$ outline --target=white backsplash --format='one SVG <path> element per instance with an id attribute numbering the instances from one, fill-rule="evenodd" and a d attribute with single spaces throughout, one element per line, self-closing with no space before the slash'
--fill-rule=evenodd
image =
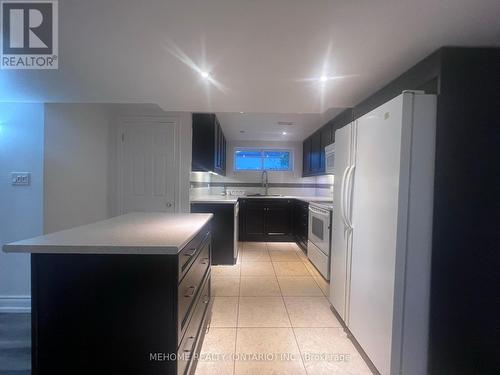
<path id="1" fill-rule="evenodd" d="M 190 196 L 194 198 L 207 195 L 222 195 L 224 191 L 224 186 L 211 186 L 214 184 L 220 185 L 222 183 L 226 184 L 226 191 L 228 195 L 236 195 L 234 196 L 253 194 L 264 194 L 264 188 L 260 186 L 260 175 L 256 175 L 250 182 L 247 175 L 244 181 L 239 181 L 235 178 L 229 178 L 224 176 L 214 175 L 207 172 L 191 172 L 191 183 Z M 327 188 L 317 187 L 283 186 L 285 187 L 269 187 L 268 194 L 272 194 L 296 196 L 308 196 L 333 197 L 333 186 Z M 272 173 L 270 173 L 269 183 L 304 184 L 323 184 L 333 185 L 333 176 L 324 176 L 301 178 L 295 178 L 291 181 L 272 181 Z M 259 184 L 259 186 L 237 186 L 244 183 Z"/>

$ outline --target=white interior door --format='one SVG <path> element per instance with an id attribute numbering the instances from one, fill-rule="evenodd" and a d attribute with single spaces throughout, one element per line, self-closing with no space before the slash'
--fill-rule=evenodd
<path id="1" fill-rule="evenodd" d="M 143 211 L 148 212 L 155 211 L 176 212 L 176 193 L 178 184 L 177 137 L 178 127 L 176 121 L 147 120 L 140 121 L 123 121 L 121 129 L 121 185 L 121 200 L 120 209 L 121 213 L 136 211 Z"/>

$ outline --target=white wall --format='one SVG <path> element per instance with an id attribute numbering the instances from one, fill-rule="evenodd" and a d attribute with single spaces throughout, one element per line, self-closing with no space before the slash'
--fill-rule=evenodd
<path id="1" fill-rule="evenodd" d="M 44 108 L 42 104 L 0 103 L 0 245 L 10 242 L 36 236 L 42 234 L 43 226 L 43 154 L 44 122 Z M 24 311 L 30 309 L 30 258 L 28 254 L 22 254 L 4 253 L 0 251 L 0 311 Z M 31 186 L 15 187 L 11 185 L 10 172 L 31 172 Z"/>
<path id="2" fill-rule="evenodd" d="M 45 171 L 44 186 L 44 232 L 48 233 L 73 227 L 108 218 L 109 214 L 108 189 L 109 137 L 109 111 L 105 105 L 91 104 L 45 104 L 45 132 L 44 167 Z"/>
<path id="3" fill-rule="evenodd" d="M 316 194 L 317 196 L 330 197 L 333 199 L 333 192 L 334 176 L 332 175 L 326 175 L 324 176 L 317 176 L 316 179 L 316 183 L 321 185 L 320 186 L 322 187 L 317 187 L 316 190 Z M 323 187 L 324 184 L 331 185 L 328 187 Z"/>

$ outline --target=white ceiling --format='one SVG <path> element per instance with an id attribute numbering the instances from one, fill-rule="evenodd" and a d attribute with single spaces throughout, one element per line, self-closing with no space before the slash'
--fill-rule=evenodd
<path id="1" fill-rule="evenodd" d="M 323 114 L 315 113 L 300 114 L 294 113 L 248 113 L 220 112 L 216 113 L 222 128 L 227 139 L 233 140 L 262 141 L 281 141 L 285 142 L 302 141 L 315 130 L 341 111 L 341 109 L 337 109 L 328 111 Z M 284 122 L 289 124 L 279 124 L 279 122 Z"/>
<path id="2" fill-rule="evenodd" d="M 500 45 L 500 2 L 496 0 L 339 0 L 335 1 L 261 0 L 181 0 L 177 1 L 157 0 L 60 0 L 60 55 L 58 71 L 0 71 L 0 100 L 14 101 L 158 103 L 164 110 L 264 113 L 323 113 L 326 109 L 352 106 L 442 45 Z M 329 81 L 323 86 L 314 79 L 323 74 L 348 77 Z M 203 81 L 195 69 L 209 70 L 216 84 Z M 305 116 L 300 121 L 309 122 L 314 117 Z"/>

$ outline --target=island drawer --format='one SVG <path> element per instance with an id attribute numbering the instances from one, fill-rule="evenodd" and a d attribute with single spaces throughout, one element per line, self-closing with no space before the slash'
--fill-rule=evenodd
<path id="1" fill-rule="evenodd" d="M 210 257 L 211 243 L 210 236 L 208 236 L 200 247 L 200 251 L 198 256 L 194 261 L 192 265 L 179 285 L 178 290 L 178 322 L 180 326 L 180 332 L 182 333 L 186 327 L 189 316 L 189 312 L 195 301 L 202 287 L 202 283 L 205 275 L 210 266 Z"/>
<path id="2" fill-rule="evenodd" d="M 179 278 L 177 279 L 181 280 L 189 269 L 189 267 L 196 258 L 201 251 L 202 245 L 210 233 L 210 229 L 207 224 L 178 254 Z"/>
<path id="3" fill-rule="evenodd" d="M 185 374 L 189 367 L 192 360 L 192 357 L 198 345 L 201 336 L 201 330 L 204 329 L 204 322 L 207 309 L 210 303 L 210 272 L 208 272 L 204 282 L 202 291 L 198 297 L 197 302 L 194 308 L 183 338 L 180 342 L 178 349 L 178 363 L 177 374 L 181 375 Z"/>

